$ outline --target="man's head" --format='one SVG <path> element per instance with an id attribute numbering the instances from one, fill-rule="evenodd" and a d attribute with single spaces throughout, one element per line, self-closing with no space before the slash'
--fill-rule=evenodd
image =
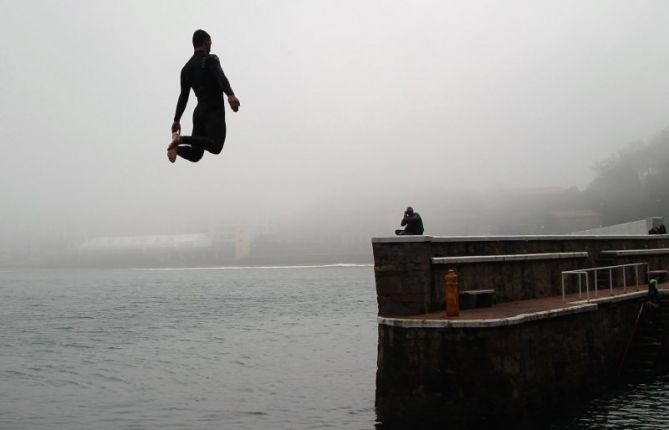
<path id="1" fill-rule="evenodd" d="M 193 33 L 192 41 L 194 49 L 199 50 L 203 50 L 209 53 L 211 46 L 211 38 L 209 34 L 204 30 L 198 29 Z"/>
<path id="2" fill-rule="evenodd" d="M 408 215 L 412 215 L 414 212 L 413 208 L 411 207 L 407 207 L 406 211 L 404 212 Z"/>

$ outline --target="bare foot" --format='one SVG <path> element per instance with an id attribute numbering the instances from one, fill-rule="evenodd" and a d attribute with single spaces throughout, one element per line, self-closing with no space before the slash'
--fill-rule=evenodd
<path id="1" fill-rule="evenodd" d="M 167 155 L 170 162 L 173 163 L 176 161 L 177 155 L 177 151 L 176 146 L 175 148 L 171 148 L 167 150 Z"/>
<path id="2" fill-rule="evenodd" d="M 172 141 L 168 147 L 168 150 L 176 148 L 182 141 L 182 139 L 179 133 L 178 132 L 174 132 L 173 134 L 172 132 Z"/>
<path id="3" fill-rule="evenodd" d="M 170 162 L 173 163 L 176 161 L 177 155 L 177 148 L 178 146 L 181 142 L 181 137 L 179 133 L 178 132 L 174 132 L 173 134 L 172 132 L 172 141 L 168 147 L 167 150 L 167 155 Z"/>

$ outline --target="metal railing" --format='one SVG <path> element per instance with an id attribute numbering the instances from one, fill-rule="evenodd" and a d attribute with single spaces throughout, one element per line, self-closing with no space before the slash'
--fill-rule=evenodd
<path id="1" fill-rule="evenodd" d="M 620 265 L 597 267 L 593 268 L 564 271 L 561 273 L 562 289 L 562 295 L 563 301 L 566 301 L 565 284 L 565 275 L 573 275 L 578 276 L 579 297 L 582 297 L 582 279 L 585 278 L 586 298 L 590 299 L 589 277 L 589 273 L 593 271 L 594 289 L 596 298 L 598 291 L 598 281 L 597 276 L 599 271 L 608 271 L 609 277 L 609 287 L 612 295 L 613 293 L 613 271 L 617 269 L 622 269 L 623 292 L 627 293 L 627 279 L 626 272 L 628 267 L 634 267 L 636 289 L 639 290 L 639 266 L 645 266 L 646 279 L 649 271 L 649 266 L 647 262 L 642 263 L 633 263 Z"/>

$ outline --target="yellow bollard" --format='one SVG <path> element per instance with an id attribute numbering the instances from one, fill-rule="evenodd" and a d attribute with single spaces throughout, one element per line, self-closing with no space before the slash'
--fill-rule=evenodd
<path id="1" fill-rule="evenodd" d="M 450 269 L 445 276 L 446 287 L 445 291 L 446 311 L 446 316 L 459 316 L 459 306 L 458 283 L 458 276 L 456 272 L 452 269 Z"/>

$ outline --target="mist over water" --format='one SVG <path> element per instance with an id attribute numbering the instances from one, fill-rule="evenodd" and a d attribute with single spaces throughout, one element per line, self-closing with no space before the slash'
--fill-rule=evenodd
<path id="1" fill-rule="evenodd" d="M 0 157 L 0 194 L 3 200 L 0 228 L 0 263 L 20 263 L 40 253 L 54 254 L 98 237 L 223 232 L 244 228 L 254 236 L 271 235 L 285 242 L 298 235 L 324 245 L 338 238 L 348 253 L 360 253 L 371 236 L 388 234 L 397 227 L 405 206 L 412 205 L 424 216 L 429 234 L 513 233 L 516 228 L 482 220 L 471 225 L 463 221 L 472 213 L 488 212 L 493 220 L 510 217 L 505 208 L 488 202 L 512 200 L 519 189 L 585 189 L 595 176 L 592 166 L 636 140 L 646 141 L 668 125 L 669 61 L 665 55 L 667 4 L 663 1 L 517 1 L 510 4 L 490 0 L 462 1 L 287 1 L 168 3 L 156 0 L 87 3 L 68 0 L 43 1 L 1 2 L 5 23 L 0 30 L 0 45 L 7 58 L 0 67 L 3 92 L 0 109 L 5 157 Z M 190 37 L 196 28 L 206 29 L 242 107 L 238 113 L 227 112 L 228 136 L 222 155 L 207 154 L 199 163 L 168 163 L 165 153 L 179 88 L 179 71 L 192 52 Z M 189 134 L 193 95 L 181 125 Z M 528 203 L 519 214 L 532 214 Z"/>

